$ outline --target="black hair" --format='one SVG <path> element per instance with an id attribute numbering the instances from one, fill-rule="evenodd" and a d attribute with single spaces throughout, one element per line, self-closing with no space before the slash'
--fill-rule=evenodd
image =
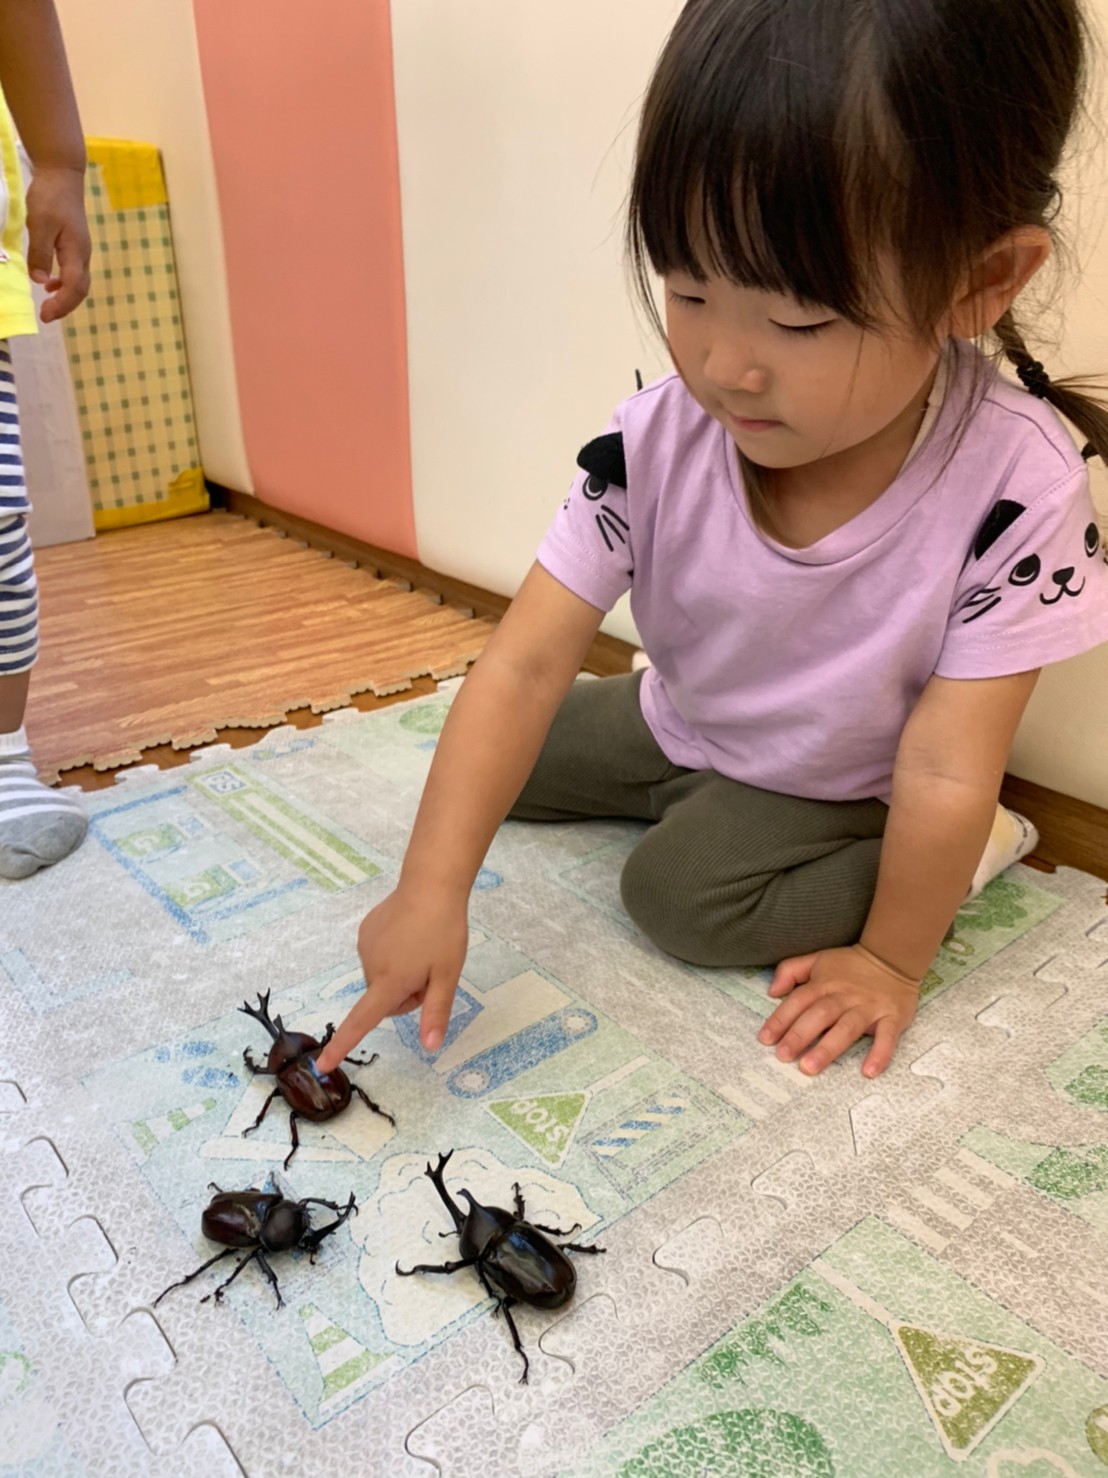
<path id="1" fill-rule="evenodd" d="M 637 292 L 653 324 L 664 333 L 651 288 L 651 274 L 682 273 L 704 282 L 709 274 L 825 307 L 866 330 L 882 322 L 879 260 L 895 261 L 912 326 L 922 340 L 934 336 L 958 289 L 987 248 L 1016 227 L 1052 227 L 1062 198 L 1056 174 L 1084 96 L 1088 39 L 1078 0 L 688 0 L 658 60 L 643 106 L 627 220 L 627 242 Z M 1089 441 L 1085 451 L 1108 460 L 1108 409 L 1085 380 L 1040 380 L 1035 391 L 1053 403 Z M 1000 349 L 1017 370 L 1035 362 L 1010 309 L 993 330 Z M 756 514 L 770 523 L 768 482 L 740 455 Z"/>

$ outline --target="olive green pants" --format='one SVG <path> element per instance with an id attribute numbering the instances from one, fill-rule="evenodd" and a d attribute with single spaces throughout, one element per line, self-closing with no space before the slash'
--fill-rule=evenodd
<path id="1" fill-rule="evenodd" d="M 639 701 L 640 672 L 625 676 L 575 682 L 558 713 L 532 773 L 510 815 L 527 821 L 560 821 L 606 817 L 631 818 L 651 823 L 625 863 L 621 881 L 622 902 L 633 920 L 660 949 L 693 964 L 733 967 L 773 965 L 787 957 L 858 940 L 874 895 L 887 808 L 882 801 L 832 802 L 803 799 L 758 789 L 709 771 L 690 771 L 669 763 L 642 717 Z"/>

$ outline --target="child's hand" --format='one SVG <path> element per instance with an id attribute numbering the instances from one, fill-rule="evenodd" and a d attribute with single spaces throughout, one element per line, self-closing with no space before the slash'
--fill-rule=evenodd
<path id="1" fill-rule="evenodd" d="M 43 166 L 35 169 L 27 194 L 28 268 L 33 280 L 44 287 L 50 295 L 42 306 L 41 315 L 44 324 L 63 318 L 81 303 L 88 294 L 91 245 L 84 207 L 84 176 L 79 170 L 61 166 Z M 53 270 L 56 257 L 57 273 Z"/>
<path id="2" fill-rule="evenodd" d="M 467 898 L 438 901 L 425 895 L 414 903 L 398 889 L 363 918 L 357 943 L 368 988 L 339 1026 L 329 1044 L 316 1058 L 318 1070 L 331 1072 L 384 1017 L 405 1014 L 422 1006 L 421 1040 L 425 1050 L 434 1053 L 442 1044 L 468 943 Z"/>
<path id="3" fill-rule="evenodd" d="M 759 1040 L 770 1045 L 777 1043 L 777 1058 L 790 1063 L 800 1056 L 800 1069 L 807 1074 L 816 1075 L 866 1034 L 875 1039 L 861 1069 L 867 1077 L 876 1077 L 888 1067 L 899 1039 L 917 1013 L 919 990 L 853 948 L 837 948 L 783 961 L 777 969 L 768 994 L 786 998 L 759 1031 Z"/>

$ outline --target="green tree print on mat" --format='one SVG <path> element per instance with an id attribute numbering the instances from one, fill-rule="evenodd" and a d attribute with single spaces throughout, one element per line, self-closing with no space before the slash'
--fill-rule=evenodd
<path id="1" fill-rule="evenodd" d="M 646 1447 L 620 1469 L 620 1478 L 701 1478 L 706 1473 L 715 1478 L 747 1478 L 755 1473 L 760 1478 L 835 1478 L 835 1470 L 829 1450 L 816 1428 L 795 1414 L 763 1408 L 721 1412 L 690 1425 L 673 1430 Z"/>

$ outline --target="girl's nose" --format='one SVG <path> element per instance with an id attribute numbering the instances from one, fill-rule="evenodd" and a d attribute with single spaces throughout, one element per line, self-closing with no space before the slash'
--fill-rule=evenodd
<path id="1" fill-rule="evenodd" d="M 716 342 L 710 349 L 704 367 L 705 374 L 719 390 L 755 394 L 763 393 L 767 389 L 769 376 L 767 370 L 755 363 L 750 352 L 740 344 L 729 344 Z"/>

